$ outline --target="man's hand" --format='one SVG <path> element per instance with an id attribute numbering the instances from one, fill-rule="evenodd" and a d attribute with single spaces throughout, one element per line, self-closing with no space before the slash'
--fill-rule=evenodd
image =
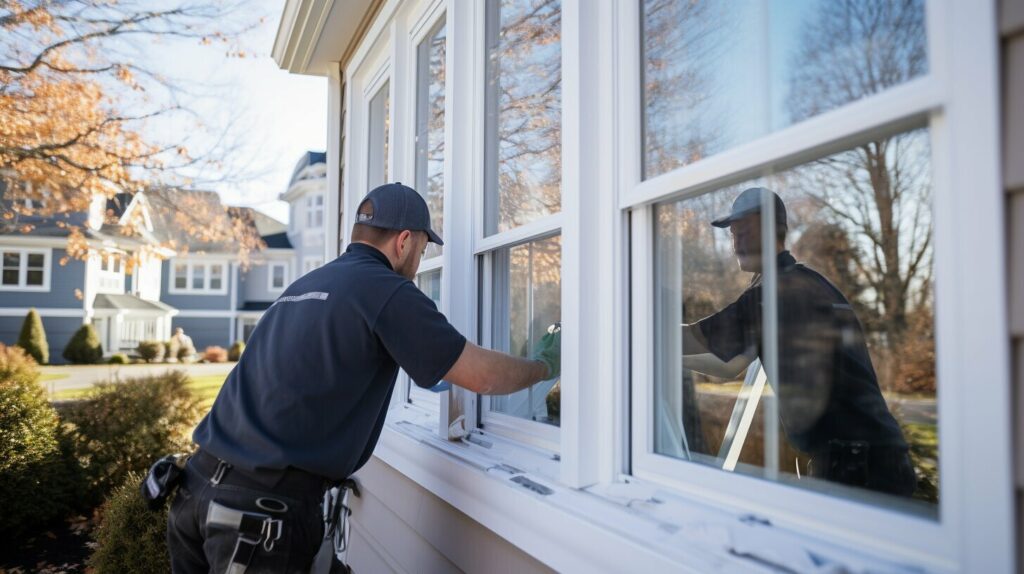
<path id="1" fill-rule="evenodd" d="M 548 374 L 545 380 L 552 379 L 560 375 L 561 331 L 560 321 L 550 326 L 545 334 L 535 347 L 532 356 L 533 359 L 543 362 L 548 369 Z"/>

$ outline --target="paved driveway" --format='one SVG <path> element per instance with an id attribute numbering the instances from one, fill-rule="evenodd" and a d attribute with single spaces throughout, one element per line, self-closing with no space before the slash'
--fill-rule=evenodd
<path id="1" fill-rule="evenodd" d="M 234 367 L 235 363 L 164 364 L 104 365 L 52 366 L 45 366 L 40 369 L 43 374 L 66 375 L 68 377 L 52 380 L 44 380 L 43 385 L 50 393 L 66 389 L 86 388 L 98 382 L 105 381 L 158 374 L 171 370 L 183 370 L 194 376 L 221 374 L 225 375 Z"/>

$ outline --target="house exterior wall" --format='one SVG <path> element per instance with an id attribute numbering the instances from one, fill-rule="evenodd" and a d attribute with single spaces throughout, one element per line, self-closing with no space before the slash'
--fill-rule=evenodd
<path id="1" fill-rule="evenodd" d="M 66 255 L 63 249 L 51 248 L 50 267 L 50 289 L 46 291 L 8 291 L 0 290 L 0 308 L 24 308 L 29 307 L 71 309 L 83 309 L 83 302 L 76 297 L 76 290 L 84 290 L 85 280 L 85 262 L 78 260 L 69 260 L 66 265 L 60 265 L 60 259 Z M 20 243 L 17 247 L 27 247 Z"/>
<path id="2" fill-rule="evenodd" d="M 65 364 L 66 362 L 62 356 L 62 352 L 73 335 L 83 324 L 82 317 L 48 317 L 44 315 L 42 320 L 50 352 L 50 364 Z M 24 317 L 12 316 L 0 316 L 0 342 L 6 345 L 13 345 L 17 343 Z"/>
<path id="3" fill-rule="evenodd" d="M 1003 176 L 1006 194 L 1008 258 L 1008 285 L 1010 320 L 1010 341 L 1012 352 L 1012 376 L 1015 399 L 1015 479 L 1017 506 L 1017 569 L 1024 567 L 1024 511 L 1024 409 L 1024 104 L 1024 4 L 1024 0 L 1001 0 L 1000 29 L 1002 40 L 1002 71 L 1003 155 Z"/>
<path id="4" fill-rule="evenodd" d="M 288 265 L 285 287 L 289 284 L 293 278 L 292 269 L 294 265 L 290 259 L 284 260 L 268 259 L 267 261 L 251 267 L 245 272 L 240 273 L 239 293 L 238 304 L 240 308 L 246 301 L 255 302 L 275 301 L 284 289 L 273 291 L 268 289 L 270 268 L 270 263 L 280 261 L 287 261 Z"/>
<path id="5" fill-rule="evenodd" d="M 357 572 L 391 573 L 408 572 L 455 573 L 460 572 L 513 572 L 518 574 L 545 573 L 553 571 L 480 524 L 423 488 L 377 458 L 373 458 L 356 475 L 362 494 L 359 498 L 351 497 L 351 549 L 347 557 L 349 565 Z"/>
<path id="6" fill-rule="evenodd" d="M 186 317 L 174 316 L 171 321 L 172 331 L 179 327 L 183 328 L 185 333 L 193 340 L 196 349 L 200 354 L 207 346 L 219 346 L 227 348 L 231 345 L 230 330 L 233 319 L 229 317 Z"/>

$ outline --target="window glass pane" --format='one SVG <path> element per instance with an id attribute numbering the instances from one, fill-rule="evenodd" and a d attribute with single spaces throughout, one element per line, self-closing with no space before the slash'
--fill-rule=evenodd
<path id="1" fill-rule="evenodd" d="M 485 162 L 486 166 L 485 230 L 488 235 L 514 228 L 559 211 L 561 207 L 561 6 L 560 0 L 489 0 L 487 14 L 487 77 Z"/>
<path id="2" fill-rule="evenodd" d="M 2 283 L 5 285 L 19 285 L 19 275 L 21 254 L 18 252 L 3 252 L 3 264 Z"/>
<path id="3" fill-rule="evenodd" d="M 278 289 L 284 287 L 285 283 L 285 265 L 272 265 L 272 283 L 273 287 Z"/>
<path id="4" fill-rule="evenodd" d="M 193 267 L 192 288 L 197 290 L 201 290 L 205 288 L 205 279 L 206 265 L 196 265 Z"/>
<path id="5" fill-rule="evenodd" d="M 175 264 L 174 269 L 174 280 L 175 288 L 180 289 L 185 289 L 187 286 L 187 264 Z"/>
<path id="6" fill-rule="evenodd" d="M 445 71 L 446 31 L 443 19 L 435 31 L 418 46 L 416 161 L 416 188 L 425 198 L 431 213 L 431 227 L 438 234 L 443 234 L 443 205 L 444 195 Z M 442 253 L 442 247 L 429 242 L 424 258 L 436 257 Z"/>
<path id="7" fill-rule="evenodd" d="M 544 334 L 561 319 L 561 252 L 560 235 L 497 251 L 494 256 L 494 299 L 492 347 L 522 357 L 530 356 L 533 348 Z M 560 404 L 559 379 L 555 378 L 509 395 L 491 397 L 491 410 L 513 416 L 555 425 L 560 423 Z"/>
<path id="8" fill-rule="evenodd" d="M 36 270 L 28 269 L 26 276 L 26 284 L 32 286 L 41 286 L 44 284 L 43 271 L 41 270 Z"/>
<path id="9" fill-rule="evenodd" d="M 389 99 L 389 81 L 385 83 L 372 98 L 369 105 L 369 160 L 368 189 L 371 190 L 387 182 L 388 178 Z"/>
<path id="10" fill-rule="evenodd" d="M 27 263 L 29 268 L 43 268 L 45 263 L 45 258 L 44 254 L 38 253 L 31 253 L 27 256 L 28 258 Z"/>
<path id="11" fill-rule="evenodd" d="M 875 140 L 787 171 L 693 198 L 656 205 L 655 268 L 656 360 L 653 427 L 655 452 L 666 455 L 935 517 L 939 493 L 933 289 L 930 144 L 928 130 L 922 129 Z M 769 218 L 765 205 L 775 205 L 775 219 Z M 774 266 L 762 276 L 765 258 Z"/>
<path id="12" fill-rule="evenodd" d="M 441 306 L 441 269 L 420 273 L 417 277 L 417 285 L 434 303 L 440 310 Z"/>
<path id="13" fill-rule="evenodd" d="M 224 266 L 219 264 L 210 266 L 210 283 L 209 288 L 213 290 L 220 290 L 223 285 L 223 280 Z"/>
<path id="14" fill-rule="evenodd" d="M 905 82 L 927 72 L 924 0 L 796 0 L 783 2 L 662 0 L 640 0 L 642 13 L 644 177 L 652 177 Z"/>

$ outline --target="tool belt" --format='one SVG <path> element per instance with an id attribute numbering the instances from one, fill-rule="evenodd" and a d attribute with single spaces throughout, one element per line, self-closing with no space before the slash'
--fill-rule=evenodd
<path id="1" fill-rule="evenodd" d="M 274 518 L 268 514 L 249 511 L 242 511 L 228 507 L 213 500 L 209 505 L 206 520 L 206 528 L 215 528 L 228 529 L 238 533 L 238 538 L 225 574 L 244 574 L 260 546 L 268 553 L 272 551 L 276 542 L 281 538 L 284 525 L 283 520 Z"/>
<path id="2" fill-rule="evenodd" d="M 272 491 L 281 495 L 293 498 L 304 499 L 309 497 L 311 493 L 321 493 L 334 484 L 326 478 L 295 468 L 281 469 L 244 469 L 236 467 L 203 450 L 199 450 L 191 459 L 190 463 L 202 475 L 215 485 L 223 483 L 256 490 Z"/>

